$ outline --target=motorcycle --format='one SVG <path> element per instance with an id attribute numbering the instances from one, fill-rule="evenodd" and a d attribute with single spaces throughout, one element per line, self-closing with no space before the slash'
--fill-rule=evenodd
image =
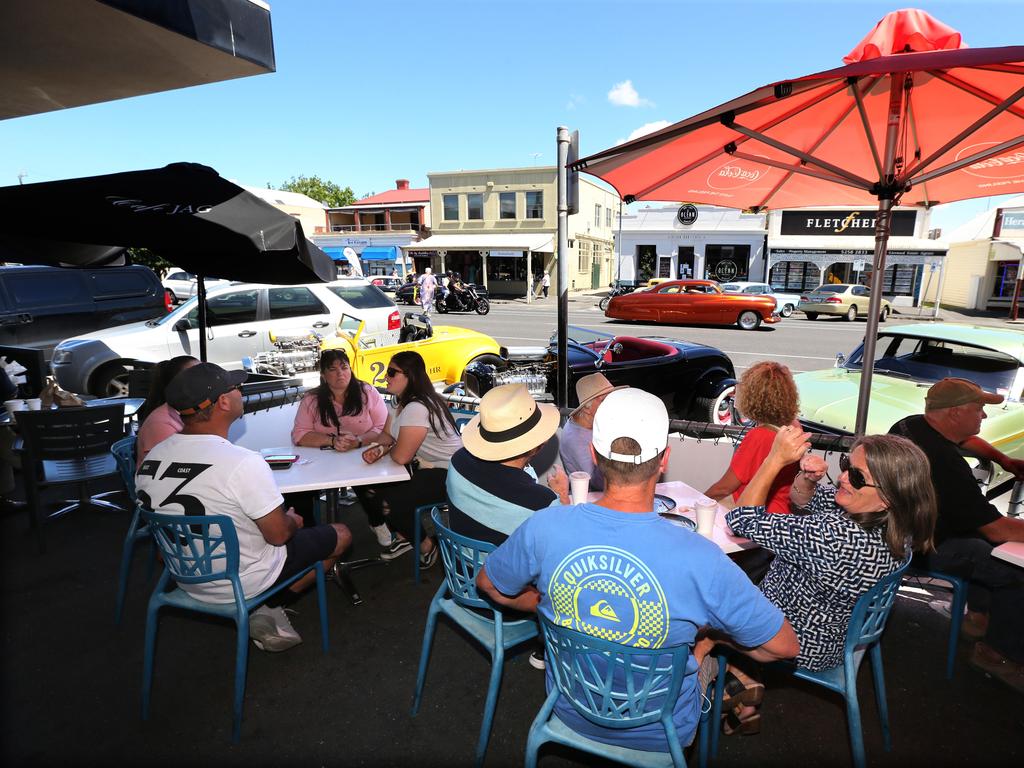
<path id="1" fill-rule="evenodd" d="M 448 289 L 444 296 L 439 296 L 435 302 L 435 308 L 440 313 L 445 313 L 457 311 L 474 311 L 480 315 L 487 315 L 490 307 L 488 299 L 480 297 L 473 286 L 466 284 L 461 292 L 460 296 L 456 298 L 452 290 Z"/>
<path id="2" fill-rule="evenodd" d="M 620 282 L 609 285 L 611 291 L 608 296 L 601 299 L 599 303 L 599 307 L 602 312 L 606 310 L 611 298 L 633 292 L 634 288 L 633 284 L 627 284 Z"/>

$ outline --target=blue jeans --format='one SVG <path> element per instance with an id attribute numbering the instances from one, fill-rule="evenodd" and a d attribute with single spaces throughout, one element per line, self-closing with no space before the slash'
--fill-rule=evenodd
<path id="1" fill-rule="evenodd" d="M 1008 658 L 1018 663 L 1024 663 L 1024 569 L 1001 560 L 992 556 L 993 545 L 981 538 L 950 538 L 940 544 L 926 559 L 927 568 L 963 577 L 969 580 L 968 605 L 971 610 L 989 613 L 988 630 L 984 640 L 990 646 Z"/>

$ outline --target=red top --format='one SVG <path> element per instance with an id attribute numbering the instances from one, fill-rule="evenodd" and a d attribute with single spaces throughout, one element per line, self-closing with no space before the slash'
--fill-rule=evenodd
<path id="1" fill-rule="evenodd" d="M 740 485 L 733 493 L 733 499 L 737 501 L 741 494 L 768 455 L 776 435 L 775 431 L 767 427 L 757 426 L 746 434 L 733 456 L 730 468 L 740 481 Z M 789 495 L 791 486 L 799 469 L 799 464 L 795 463 L 784 468 L 777 476 L 771 487 L 767 500 L 766 509 L 769 513 L 789 514 L 790 508 Z"/>

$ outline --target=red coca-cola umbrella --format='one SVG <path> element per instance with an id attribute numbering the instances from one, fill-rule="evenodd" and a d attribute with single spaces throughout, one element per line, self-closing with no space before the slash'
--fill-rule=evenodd
<path id="1" fill-rule="evenodd" d="M 1024 190 L 1024 46 L 967 49 L 956 31 L 918 9 L 889 13 L 844 59 L 847 66 L 769 85 L 649 135 L 581 159 L 573 167 L 604 179 L 626 200 L 678 200 L 757 210 L 813 206 L 877 204 L 876 241 L 856 430 L 863 434 L 866 422 L 891 210 L 895 204 L 928 205 Z"/>

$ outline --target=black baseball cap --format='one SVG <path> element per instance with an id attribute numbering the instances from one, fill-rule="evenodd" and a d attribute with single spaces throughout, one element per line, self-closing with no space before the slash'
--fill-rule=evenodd
<path id="1" fill-rule="evenodd" d="M 248 373 L 240 370 L 228 371 L 215 364 L 206 362 L 195 365 L 180 372 L 171 380 L 166 389 L 166 398 L 168 405 L 183 415 L 191 415 L 209 407 L 222 395 L 230 391 L 241 384 L 247 379 Z"/>

